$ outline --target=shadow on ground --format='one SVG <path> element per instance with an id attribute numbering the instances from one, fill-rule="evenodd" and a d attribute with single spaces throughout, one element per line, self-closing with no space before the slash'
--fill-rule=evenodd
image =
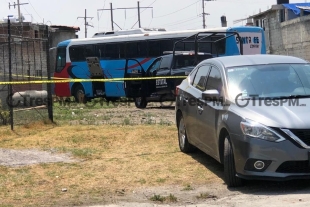
<path id="1" fill-rule="evenodd" d="M 302 192 L 310 194 L 310 180 L 305 180 L 301 179 L 301 180 L 295 179 L 297 180 L 283 181 L 276 181 L 254 180 L 245 180 L 244 186 L 235 188 L 231 188 L 226 186 L 224 182 L 224 177 L 223 166 L 213 158 L 203 153 L 202 151 L 198 150 L 197 152 L 189 154 L 191 157 L 203 165 L 209 170 L 223 180 L 224 185 L 229 191 L 234 192 L 239 192 L 244 194 L 261 195 L 275 195 L 296 194 Z"/>

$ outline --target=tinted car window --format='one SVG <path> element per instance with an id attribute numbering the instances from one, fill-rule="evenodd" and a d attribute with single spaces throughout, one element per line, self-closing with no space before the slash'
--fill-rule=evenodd
<path id="1" fill-rule="evenodd" d="M 172 57 L 170 56 L 166 57 L 163 57 L 161 62 L 160 69 L 169 69 L 170 68 L 171 60 Z"/>
<path id="2" fill-rule="evenodd" d="M 149 71 L 151 72 L 155 72 L 153 71 L 158 70 L 162 59 L 161 58 L 156 60 L 155 60 L 150 67 Z"/>
<path id="3" fill-rule="evenodd" d="M 188 79 L 189 77 L 189 81 L 192 86 L 193 82 L 195 76 L 197 72 L 197 68 L 193 69 L 195 70 L 192 70 L 191 74 L 190 72 Z"/>
<path id="4" fill-rule="evenodd" d="M 204 65 L 199 68 L 194 80 L 193 85 L 196 88 L 202 91 L 205 91 L 206 89 L 206 81 L 209 71 L 210 66 L 208 65 Z"/>
<path id="5" fill-rule="evenodd" d="M 221 95 L 223 84 L 221 78 L 221 74 L 219 70 L 215 67 L 212 67 L 211 70 L 210 74 L 207 80 L 206 89 L 206 90 L 210 90 L 214 89 L 218 90 Z"/>

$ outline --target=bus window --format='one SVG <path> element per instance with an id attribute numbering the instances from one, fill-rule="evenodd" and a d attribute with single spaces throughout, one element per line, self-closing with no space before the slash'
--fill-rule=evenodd
<path id="1" fill-rule="evenodd" d="M 128 42 L 126 45 L 126 58 L 134 58 L 138 57 L 138 49 L 137 42 Z"/>
<path id="2" fill-rule="evenodd" d="M 85 45 L 84 48 L 84 61 L 86 57 L 91 57 L 95 56 L 94 49 L 94 45 Z"/>
<path id="3" fill-rule="evenodd" d="M 72 62 L 81 61 L 85 61 L 86 59 L 85 60 L 84 46 L 80 46 L 80 45 L 78 46 L 70 46 L 69 48 L 70 58 Z"/>
<path id="4" fill-rule="evenodd" d="M 56 72 L 60 72 L 64 67 L 66 63 L 66 47 L 59 47 L 57 50 L 57 55 L 56 68 Z"/>
<path id="5" fill-rule="evenodd" d="M 119 57 L 119 45 L 114 43 L 110 44 L 106 44 L 105 47 L 105 58 L 108 59 L 118 59 Z"/>
<path id="6" fill-rule="evenodd" d="M 193 43 L 184 43 L 184 50 L 187 51 L 194 51 L 195 49 L 195 44 Z"/>
<path id="7" fill-rule="evenodd" d="M 149 53 L 149 57 L 157 57 L 162 55 L 162 53 L 160 51 L 160 41 L 149 41 L 148 44 Z"/>
<path id="8" fill-rule="evenodd" d="M 104 57 L 105 45 L 103 44 L 99 44 L 95 45 L 95 50 L 94 48 L 95 52 L 95 57 L 96 55 L 99 59 L 103 59 Z"/>
<path id="9" fill-rule="evenodd" d="M 218 51 L 218 54 L 225 54 L 226 48 L 226 40 L 228 39 L 224 39 L 220 41 L 217 41 L 219 42 L 213 44 L 212 49 L 212 54 L 216 54 Z M 220 39 L 224 37 L 225 36 L 218 36 L 216 37 L 212 37 L 212 41 L 215 41 Z"/>
<path id="10" fill-rule="evenodd" d="M 184 43 L 183 42 L 179 42 L 174 46 L 176 46 L 175 49 L 175 51 L 184 51 Z M 175 39 L 173 43 L 175 44 L 175 42 L 176 42 L 182 39 Z"/>
<path id="11" fill-rule="evenodd" d="M 126 44 L 124 43 L 119 43 L 119 53 L 118 58 L 125 58 L 126 56 Z"/>
<path id="12" fill-rule="evenodd" d="M 147 57 L 148 52 L 147 43 L 146 41 L 140 41 L 142 42 L 138 42 L 138 49 L 137 47 L 138 51 L 139 57 Z"/>
<path id="13" fill-rule="evenodd" d="M 160 47 L 161 52 L 161 56 L 162 55 L 164 51 L 172 51 L 171 47 L 172 48 L 173 48 L 173 44 L 172 40 L 161 40 L 160 45 L 161 43 L 161 49 Z"/>

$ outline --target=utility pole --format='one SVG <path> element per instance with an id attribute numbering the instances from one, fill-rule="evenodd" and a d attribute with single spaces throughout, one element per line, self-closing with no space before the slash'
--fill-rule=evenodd
<path id="1" fill-rule="evenodd" d="M 12 6 L 9 2 L 9 9 L 13 6 L 15 10 L 16 5 L 17 7 L 18 5 L 18 18 L 19 22 L 23 22 L 23 18 L 21 16 L 20 7 L 21 5 L 25 5 L 29 3 L 21 3 L 19 2 L 21 1 L 17 0 L 17 5 L 14 1 L 14 3 Z"/>
<path id="2" fill-rule="evenodd" d="M 137 2 L 138 6 L 138 16 L 139 28 L 141 28 L 141 24 L 140 15 L 140 2 L 139 1 Z"/>
<path id="3" fill-rule="evenodd" d="M 138 0 L 137 4 L 138 2 L 138 6 L 136 7 L 119 8 L 117 8 L 113 9 L 112 7 L 112 3 L 110 3 L 110 9 L 97 9 L 97 11 L 108 10 L 110 10 L 111 14 L 111 23 L 112 31 L 114 31 L 114 24 L 115 24 L 120 28 L 113 20 L 113 10 L 121 10 L 134 9 L 138 9 L 138 20 L 134 25 L 139 22 L 139 28 L 141 28 L 140 10 L 142 8 L 147 9 L 152 8 L 153 10 L 153 7 L 140 7 L 140 3 Z"/>
<path id="4" fill-rule="evenodd" d="M 77 19 L 82 18 L 84 19 L 85 31 L 85 38 L 87 38 L 87 26 L 89 26 L 93 27 L 93 26 L 88 24 L 87 20 L 88 18 L 93 19 L 93 17 L 87 17 L 87 11 L 85 8 L 85 16 L 83 17 L 77 17 Z"/>
<path id="5" fill-rule="evenodd" d="M 206 20 L 205 22 L 205 16 L 207 15 L 211 15 L 209 13 L 205 13 L 205 9 L 204 2 L 207 1 L 216 1 L 214 0 L 202 0 L 202 5 L 203 11 L 202 15 L 203 19 L 203 27 L 205 30 L 206 26 L 206 22 L 205 24 Z"/>

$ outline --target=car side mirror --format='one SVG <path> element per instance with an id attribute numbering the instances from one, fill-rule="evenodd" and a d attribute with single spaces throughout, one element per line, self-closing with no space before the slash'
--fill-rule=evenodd
<path id="1" fill-rule="evenodd" d="M 220 101 L 220 95 L 218 91 L 219 90 L 213 89 L 209 90 L 207 90 L 203 92 L 202 93 L 202 97 L 200 97 L 204 100 L 209 101 Z"/>

